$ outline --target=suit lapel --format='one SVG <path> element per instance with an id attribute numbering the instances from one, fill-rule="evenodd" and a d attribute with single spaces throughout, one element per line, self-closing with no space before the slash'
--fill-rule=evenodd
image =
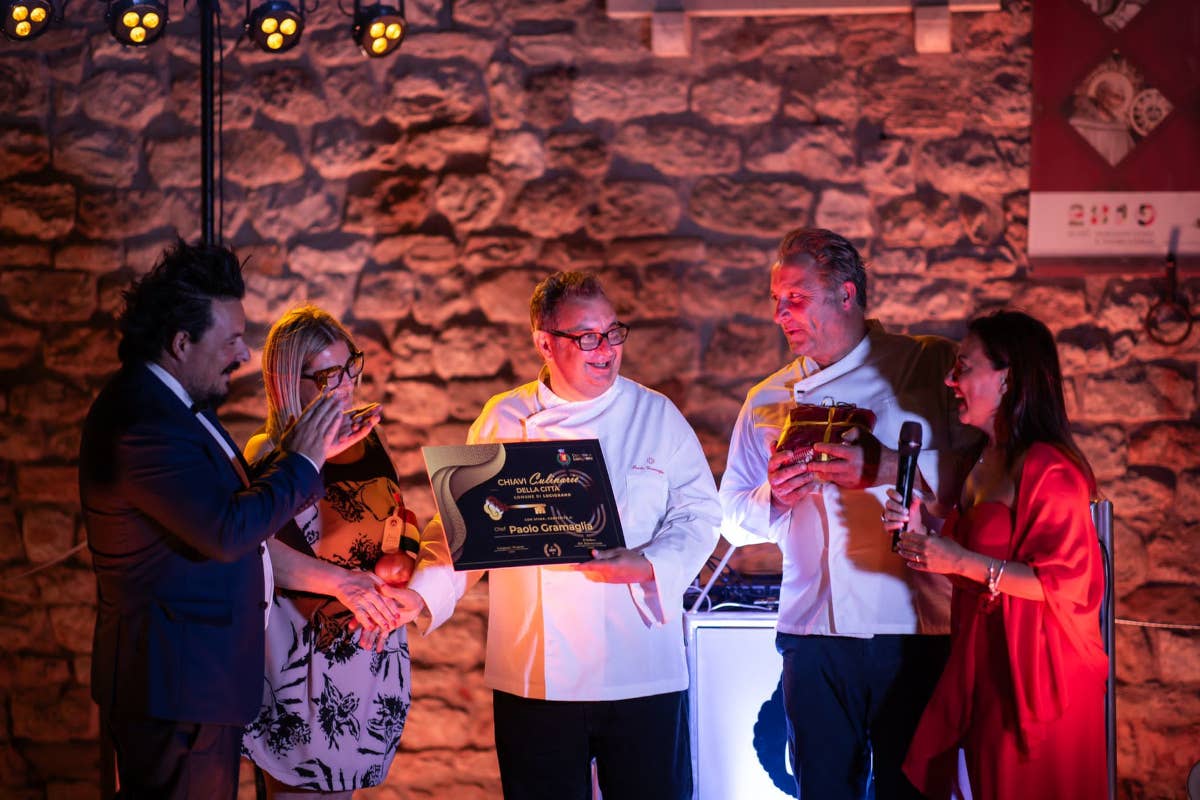
<path id="1" fill-rule="evenodd" d="M 249 485 L 249 465 L 245 460 L 241 451 L 220 422 L 215 413 L 212 409 L 205 409 L 201 413 L 214 427 L 228 445 L 235 456 L 231 465 L 239 474 L 239 478 L 245 485 Z M 206 429 L 205 434 L 212 436 Z"/>
<path id="2" fill-rule="evenodd" d="M 240 451 L 210 408 L 202 412 L 215 429 L 228 444 L 235 457 L 235 461 L 230 461 L 225 451 L 198 417 L 176 394 L 143 364 L 135 373 L 135 392 L 140 396 L 143 392 L 155 398 L 162 408 L 182 426 L 193 426 L 197 429 L 206 449 L 213 453 L 216 460 L 226 463 L 243 484 L 248 484 L 249 471 Z M 239 467 L 244 473 L 238 475 Z"/>

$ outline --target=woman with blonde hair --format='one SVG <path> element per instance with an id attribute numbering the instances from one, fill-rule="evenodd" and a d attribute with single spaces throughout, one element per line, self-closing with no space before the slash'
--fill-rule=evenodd
<path id="1" fill-rule="evenodd" d="M 267 776 L 268 796 L 280 799 L 317 796 L 349 799 L 354 789 L 377 785 L 385 779 L 397 749 L 410 702 L 410 661 L 405 629 L 397 626 L 391 586 L 403 586 L 410 572 L 419 537 L 414 516 L 403 505 L 394 465 L 376 428 L 342 452 L 330 456 L 321 472 L 326 492 L 320 503 L 301 512 L 270 544 L 277 585 L 306 592 L 277 591 L 268 625 L 264 700 L 258 716 L 245 730 L 242 749 Z M 346 329 L 329 313 L 310 305 L 290 311 L 270 328 L 261 363 L 268 405 L 265 431 L 254 436 L 245 448 L 248 461 L 270 450 L 299 413 L 318 394 L 340 394 L 347 411 L 347 425 L 371 424 L 379 419 L 378 403 L 353 409 L 353 395 L 365 369 L 365 358 Z"/>

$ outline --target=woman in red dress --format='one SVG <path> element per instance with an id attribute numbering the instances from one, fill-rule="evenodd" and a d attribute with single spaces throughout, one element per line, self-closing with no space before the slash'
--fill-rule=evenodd
<path id="1" fill-rule="evenodd" d="M 1106 796 L 1104 693 L 1107 664 L 1100 637 L 1099 612 L 1103 590 L 1103 563 L 1088 504 L 1096 486 L 1089 466 L 1072 439 L 1066 415 L 1059 362 L 1052 334 L 1042 323 L 1021 312 L 1002 311 L 972 321 L 947 382 L 958 398 L 960 420 L 987 433 L 987 442 L 963 487 L 959 503 L 939 531 L 917 502 L 907 510 L 893 490 L 883 518 L 889 531 L 908 525 L 897 550 L 912 569 L 949 575 L 953 584 L 951 656 L 913 738 L 903 769 L 914 785 L 930 798 L 971 797 L 975 800 L 1095 800 Z M 971 794 L 964 794 L 961 766 L 965 766 Z"/>

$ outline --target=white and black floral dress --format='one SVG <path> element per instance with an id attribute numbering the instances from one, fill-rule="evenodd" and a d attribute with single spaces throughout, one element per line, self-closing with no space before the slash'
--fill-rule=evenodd
<path id="1" fill-rule="evenodd" d="M 263 706 L 243 735 L 243 752 L 260 767 L 286 785 L 324 791 L 349 790 L 377 785 L 385 779 L 397 749 L 410 705 L 410 656 L 404 627 L 390 634 L 382 654 L 359 648 L 356 633 L 346 628 L 353 616 L 340 602 L 328 597 L 277 590 L 266 633 L 266 664 Z M 365 455 L 353 463 L 326 463 L 322 472 L 326 494 L 317 506 L 304 512 L 278 538 L 293 547 L 344 567 L 371 570 L 382 553 L 383 534 L 388 518 L 397 515 L 405 522 L 401 546 L 416 554 L 418 535 L 413 515 L 404 508 L 391 458 L 374 432 L 365 441 Z"/>

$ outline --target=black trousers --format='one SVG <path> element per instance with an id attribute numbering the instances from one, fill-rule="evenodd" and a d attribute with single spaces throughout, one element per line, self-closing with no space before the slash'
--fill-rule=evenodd
<path id="1" fill-rule="evenodd" d="M 116 755 L 121 800 L 233 800 L 237 794 L 242 727 L 155 719 L 139 715 L 117 712 L 106 713 L 102 708 L 101 719 L 112 738 Z"/>
<path id="2" fill-rule="evenodd" d="M 553 701 L 528 699 L 497 691 L 493 695 L 496 745 L 505 800 L 591 800 L 591 759 L 596 758 L 599 784 L 604 800 L 691 800 L 692 774 L 688 720 L 688 699 L 686 691 L 616 701 Z"/>
<path id="3" fill-rule="evenodd" d="M 789 635 L 777 634 L 777 648 L 783 657 L 783 689 L 791 758 L 801 800 L 920 800 L 921 796 L 902 775 L 901 766 L 917 723 L 945 664 L 949 651 L 949 636 L 879 635 L 869 638 Z"/>

